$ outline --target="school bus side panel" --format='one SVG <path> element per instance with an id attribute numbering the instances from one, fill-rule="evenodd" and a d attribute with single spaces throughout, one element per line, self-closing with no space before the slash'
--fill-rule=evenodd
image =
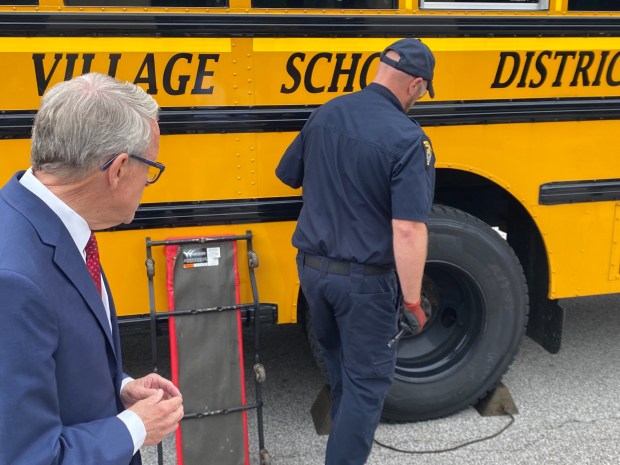
<path id="1" fill-rule="evenodd" d="M 280 322 L 294 321 L 297 283 L 290 237 L 294 226 L 294 200 L 301 194 L 280 184 L 272 173 L 280 156 L 299 128 L 280 131 L 272 125 L 260 126 L 258 117 L 245 125 L 235 123 L 247 115 L 257 115 L 257 108 L 272 107 L 278 112 L 320 104 L 335 96 L 360 89 L 373 78 L 379 51 L 395 39 L 371 38 L 126 38 L 0 37 L 0 59 L 13 73 L 0 73 L 0 88 L 16 90 L 0 94 L 0 110 L 34 113 L 43 91 L 58 81 L 89 71 L 104 72 L 137 83 L 154 95 L 163 110 L 160 160 L 168 166 L 165 174 L 155 187 L 145 190 L 144 204 L 190 205 L 194 202 L 230 203 L 243 202 L 262 204 L 280 198 L 289 208 L 287 215 L 254 214 L 246 204 L 244 215 L 228 216 L 221 220 L 195 218 L 192 228 L 168 215 L 161 225 L 175 227 L 103 233 L 104 266 L 114 288 L 120 315 L 144 313 L 149 309 L 145 280 L 141 291 L 132 281 L 143 274 L 144 238 L 255 231 L 261 266 L 257 273 L 262 300 L 280 304 Z M 620 291 L 620 282 L 613 270 L 619 255 L 612 239 L 617 236 L 617 210 L 615 201 L 552 205 L 539 205 L 539 186 L 550 182 L 617 177 L 618 164 L 613 145 L 605 143 L 616 124 L 615 120 L 552 123 L 460 124 L 426 127 L 436 149 L 439 168 L 451 168 L 479 174 L 511 193 L 532 216 L 544 239 L 551 271 L 550 298 Z M 436 101 L 422 100 L 412 114 L 461 102 L 504 101 L 615 96 L 620 78 L 620 52 L 615 38 L 595 38 L 434 38 L 425 40 L 436 53 Z M 28 141 L 23 134 L 19 139 L 2 140 L 0 147 L 10 161 L 2 165 L 1 183 L 17 169 L 28 166 Z M 191 120 L 194 111 L 222 115 L 223 121 Z M 163 289 L 158 290 L 158 308 L 166 309 Z"/>

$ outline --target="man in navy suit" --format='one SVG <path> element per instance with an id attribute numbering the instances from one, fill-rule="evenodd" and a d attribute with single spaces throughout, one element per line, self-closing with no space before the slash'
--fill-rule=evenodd
<path id="1" fill-rule="evenodd" d="M 0 406 L 0 465 L 70 464 L 75 465 L 140 465 L 139 447 L 156 444 L 175 429 L 183 414 L 181 393 L 171 382 L 153 373 L 136 381 L 123 373 L 116 313 L 105 276 L 100 270 L 95 236 L 92 232 L 132 221 L 145 186 L 156 181 L 165 167 L 156 161 L 159 146 L 158 107 L 154 99 L 134 84 L 120 82 L 108 76 L 92 73 L 53 86 L 43 98 L 33 126 L 30 170 L 16 173 L 0 191 Z"/>

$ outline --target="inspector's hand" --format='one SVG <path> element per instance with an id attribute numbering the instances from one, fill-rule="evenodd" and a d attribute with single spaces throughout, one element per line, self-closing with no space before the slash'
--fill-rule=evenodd
<path id="1" fill-rule="evenodd" d="M 165 393 L 163 389 L 156 389 L 154 394 L 142 400 L 136 401 L 130 409 L 140 417 L 146 429 L 146 438 L 144 442 L 146 446 L 158 444 L 169 434 L 175 431 L 184 414 L 181 395 L 175 396 L 168 399 L 164 399 Z"/>
<path id="2" fill-rule="evenodd" d="M 406 325 L 413 334 L 419 334 L 423 329 L 430 318 L 432 313 L 430 302 L 423 295 L 417 302 L 410 304 L 404 301 L 401 310 L 401 318 Z"/>
<path id="3" fill-rule="evenodd" d="M 152 373 L 144 377 L 128 382 L 124 387 L 121 393 L 121 398 L 126 409 L 129 408 L 139 401 L 147 398 L 156 393 L 157 389 L 163 390 L 163 396 L 164 400 L 170 399 L 174 397 L 180 397 L 181 394 L 177 387 L 170 381 L 155 373 Z"/>

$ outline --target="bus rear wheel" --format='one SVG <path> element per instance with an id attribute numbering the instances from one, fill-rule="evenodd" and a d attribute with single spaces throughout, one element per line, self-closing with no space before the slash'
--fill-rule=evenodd
<path id="1" fill-rule="evenodd" d="M 423 286 L 423 291 L 433 306 L 433 317 L 421 334 L 402 338 L 399 342 L 397 364 L 394 382 L 386 398 L 383 414 L 384 419 L 394 421 L 410 421 L 425 420 L 447 416 L 463 409 L 480 399 L 497 384 L 512 362 L 517 352 L 524 333 L 527 321 L 528 298 L 526 282 L 521 265 L 508 243 L 494 230 L 485 223 L 462 211 L 449 207 L 435 206 L 429 219 L 429 246 Z"/>

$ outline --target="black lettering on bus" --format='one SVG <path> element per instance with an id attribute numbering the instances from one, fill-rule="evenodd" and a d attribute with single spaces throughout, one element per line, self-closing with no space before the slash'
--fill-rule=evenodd
<path id="1" fill-rule="evenodd" d="M 332 54 L 323 52 L 324 53 L 319 53 L 310 59 L 308 66 L 305 73 L 304 80 L 304 85 L 307 91 L 311 93 L 319 93 L 324 92 L 325 86 L 315 87 L 312 82 L 312 75 L 315 66 L 318 60 L 323 58 L 327 60 L 327 62 L 331 62 Z"/>
<path id="2" fill-rule="evenodd" d="M 82 55 L 83 62 L 82 71 L 82 75 L 85 74 L 90 73 L 93 59 L 95 58 L 95 55 L 91 53 L 86 53 Z"/>
<path id="3" fill-rule="evenodd" d="M 526 58 L 521 76 L 519 83 L 518 82 L 517 87 L 525 87 L 526 85 L 526 80 L 532 60 L 535 54 L 536 53 L 532 51 L 528 51 L 526 54 Z"/>
<path id="4" fill-rule="evenodd" d="M 58 54 L 54 54 L 54 62 L 48 74 L 46 76 L 43 63 L 46 54 L 33 54 L 32 58 L 34 62 L 35 74 L 39 96 L 42 96 L 45 92 L 50 82 L 52 77 L 55 73 L 58 65 L 63 58 L 63 54 Z M 75 65 L 80 55 L 78 54 L 71 53 L 66 55 L 66 64 L 64 80 L 69 80 L 74 77 Z M 95 55 L 91 53 L 86 54 L 82 54 L 82 58 L 83 62 L 82 67 L 81 74 L 85 74 L 90 72 L 93 60 Z"/>
<path id="5" fill-rule="evenodd" d="M 374 60 L 380 57 L 380 52 L 376 52 L 369 56 L 367 60 L 364 63 L 361 69 L 360 78 L 360 88 L 364 89 L 367 85 L 369 68 Z"/>
<path id="6" fill-rule="evenodd" d="M 290 88 L 287 88 L 284 83 L 281 86 L 280 92 L 284 94 L 290 94 L 296 91 L 301 83 L 301 74 L 295 66 L 294 60 L 298 59 L 302 62 L 304 62 L 306 54 L 301 52 L 296 52 L 291 55 L 287 61 L 286 68 L 287 74 L 294 80 Z"/>
<path id="7" fill-rule="evenodd" d="M 500 52 L 500 61 L 497 69 L 495 78 L 490 88 L 506 88 L 510 86 L 514 80 L 517 75 L 518 71 L 520 67 L 520 55 L 516 52 Z M 507 79 L 503 82 L 501 79 L 504 73 L 504 69 L 506 62 L 508 58 L 512 58 L 512 70 L 509 75 Z"/>
<path id="8" fill-rule="evenodd" d="M 219 60 L 219 54 L 198 54 L 199 62 L 193 89 L 192 88 L 191 94 L 213 94 L 214 85 L 203 89 L 203 81 L 205 77 L 209 77 L 214 75 L 214 71 L 206 69 L 209 59 L 218 62 Z"/>
<path id="9" fill-rule="evenodd" d="M 570 84 L 570 86 L 574 87 L 578 85 L 579 79 L 579 75 L 581 74 L 583 86 L 589 86 L 590 82 L 588 74 L 588 70 L 591 66 L 595 60 L 595 56 L 594 52 L 590 51 L 580 51 L 579 54 L 579 60 L 576 67 L 573 79 Z M 587 57 L 587 63 L 585 64 L 583 63 Z"/>
<path id="10" fill-rule="evenodd" d="M 67 54 L 66 56 L 66 60 L 67 64 L 66 66 L 64 80 L 69 80 L 73 78 L 75 63 L 78 57 L 78 54 Z"/>
<path id="11" fill-rule="evenodd" d="M 171 95 L 182 95 L 186 92 L 187 83 L 190 79 L 190 75 L 178 75 L 178 87 L 174 88 L 171 83 L 172 77 L 172 72 L 175 65 L 180 59 L 184 59 L 190 64 L 192 60 L 192 54 L 186 53 L 179 53 L 172 56 L 166 65 L 163 76 L 163 85 L 165 92 Z"/>
<path id="12" fill-rule="evenodd" d="M 545 82 L 547 75 L 547 69 L 543 61 L 543 57 L 548 59 L 552 57 L 551 51 L 543 51 L 537 57 L 535 66 L 536 70 L 539 74 L 540 78 L 537 82 L 534 82 L 532 78 L 529 82 L 529 88 L 539 88 Z"/>
<path id="13" fill-rule="evenodd" d="M 555 53 L 554 60 L 561 56 L 561 61 L 557 71 L 556 78 L 551 87 L 560 87 L 562 84 L 561 79 L 566 66 L 566 62 L 569 57 L 575 58 L 577 52 L 571 51 L 563 51 Z"/>
<path id="14" fill-rule="evenodd" d="M 147 94 L 156 95 L 158 90 L 157 88 L 154 55 L 153 53 L 147 53 L 144 58 L 144 59 L 134 80 L 134 84 L 147 84 L 148 86 L 146 90 Z M 146 76 L 142 76 L 142 75 L 146 68 Z"/>
<path id="15" fill-rule="evenodd" d="M 109 59 L 108 74 L 112 77 L 116 77 L 118 62 L 121 58 L 121 54 L 117 53 L 113 53 L 109 54 Z"/>
<path id="16" fill-rule="evenodd" d="M 610 62 L 607 72 L 607 82 L 609 86 L 620 86 L 620 80 L 614 80 L 612 74 L 613 76 L 614 69 L 617 61 L 620 56 L 620 52 L 617 52 L 613 57 Z"/>
<path id="17" fill-rule="evenodd" d="M 601 58 L 597 71 L 596 76 L 592 84 L 594 86 L 600 86 L 601 84 L 601 79 L 605 66 L 608 57 L 610 53 L 609 51 L 603 51 L 601 54 Z"/>
<path id="18" fill-rule="evenodd" d="M 348 76 L 346 85 L 343 90 L 345 92 L 352 92 L 353 90 L 354 79 L 356 75 L 359 61 L 362 55 L 361 53 L 353 53 L 351 56 L 352 61 L 351 66 L 347 69 L 343 68 L 343 62 L 348 55 L 345 53 L 338 53 L 336 56 L 336 63 L 330 86 L 327 92 L 338 92 L 338 83 L 340 75 L 344 75 Z"/>
<path id="19" fill-rule="evenodd" d="M 64 80 L 66 81 L 72 79 L 75 75 L 75 65 L 80 54 L 72 54 L 66 54 L 66 59 L 67 63 Z M 82 70 L 80 75 L 90 72 L 92 61 L 94 54 L 82 54 L 83 61 Z"/>
<path id="20" fill-rule="evenodd" d="M 35 77 L 37 82 L 38 94 L 41 97 L 45 92 L 55 71 L 63 56 L 63 55 L 58 53 L 54 54 L 54 62 L 48 74 L 45 74 L 44 66 L 43 62 L 45 58 L 45 54 L 41 53 L 36 53 L 31 56 L 34 62 Z"/>

